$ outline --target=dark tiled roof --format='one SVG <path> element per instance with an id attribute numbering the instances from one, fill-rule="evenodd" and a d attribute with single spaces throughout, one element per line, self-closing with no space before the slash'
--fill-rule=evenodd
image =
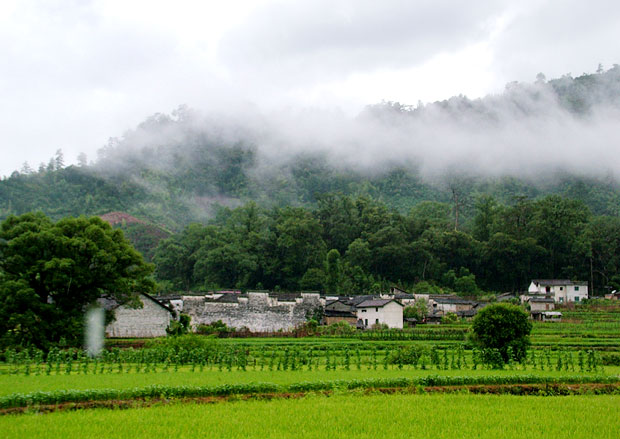
<path id="1" fill-rule="evenodd" d="M 356 318 L 356 314 L 352 312 L 342 311 L 329 310 L 325 310 L 324 312 L 324 316 L 327 317 L 345 317 Z"/>
<path id="2" fill-rule="evenodd" d="M 371 300 L 375 299 L 375 296 L 369 295 L 361 295 L 359 296 L 351 296 L 349 299 L 348 297 L 345 303 L 348 303 L 353 305 L 357 305 L 365 301 Z"/>
<path id="3" fill-rule="evenodd" d="M 573 281 L 565 279 L 534 279 L 531 281 L 538 285 L 560 286 L 569 285 L 577 285 L 579 286 L 583 285 L 587 285 L 587 281 Z"/>
<path id="4" fill-rule="evenodd" d="M 180 300 L 182 299 L 182 295 L 157 295 L 159 296 L 154 296 L 157 300 L 161 301 Z"/>
<path id="5" fill-rule="evenodd" d="M 375 299 L 373 300 L 368 300 L 364 301 L 357 305 L 358 308 L 378 307 L 382 307 L 386 305 L 391 302 L 394 302 L 402 306 L 399 302 L 393 299 Z"/>
<path id="6" fill-rule="evenodd" d="M 273 298 L 277 298 L 279 302 L 295 302 L 297 298 L 298 299 L 302 299 L 301 293 L 271 293 L 270 292 L 269 297 Z"/>
<path id="7" fill-rule="evenodd" d="M 121 306 L 117 301 L 112 298 L 100 298 L 99 302 L 105 310 L 110 310 L 115 309 Z M 152 296 L 148 294 L 140 292 L 139 295 L 148 299 L 152 301 L 169 312 L 174 314 L 174 311 L 168 306 L 167 306 L 159 300 Z"/>
<path id="8" fill-rule="evenodd" d="M 458 304 L 471 305 L 473 306 L 478 304 L 477 302 L 464 299 L 459 297 L 451 296 L 443 297 L 439 296 L 435 296 L 431 299 L 438 303 L 443 304 Z"/>
<path id="9" fill-rule="evenodd" d="M 553 303 L 555 302 L 554 299 L 546 297 L 533 297 L 528 301 L 532 302 L 541 303 Z"/>
<path id="10" fill-rule="evenodd" d="M 212 299 L 210 298 L 205 298 L 205 302 L 218 303 L 238 303 L 238 299 L 241 297 L 247 297 L 247 295 L 245 295 L 234 293 L 227 293 L 220 296 L 222 297 Z"/>

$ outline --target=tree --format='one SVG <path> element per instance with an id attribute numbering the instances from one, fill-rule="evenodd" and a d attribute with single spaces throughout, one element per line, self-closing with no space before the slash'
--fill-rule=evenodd
<path id="1" fill-rule="evenodd" d="M 88 159 L 87 155 L 83 152 L 80 152 L 77 157 L 78 165 L 80 167 L 86 167 L 88 164 Z"/>
<path id="2" fill-rule="evenodd" d="M 491 235 L 491 231 L 495 221 L 496 221 L 497 209 L 497 203 L 493 197 L 489 195 L 481 195 L 476 201 L 475 207 L 476 213 L 474 218 L 473 235 L 474 238 L 480 241 L 488 241 Z"/>
<path id="3" fill-rule="evenodd" d="M 112 299 L 120 304 L 140 305 L 136 292 L 152 293 L 156 288 L 150 277 L 154 267 L 145 263 L 141 255 L 133 249 L 120 230 L 114 230 L 98 217 L 65 218 L 55 223 L 41 213 L 29 213 L 18 217 L 10 215 L 0 226 L 0 345 L 13 345 L 46 347 L 62 338 L 73 344 L 79 343 L 82 334 L 85 309 L 102 297 Z"/>
<path id="4" fill-rule="evenodd" d="M 509 351 L 512 350 L 513 358 L 518 361 L 525 359 L 530 342 L 529 337 L 532 327 L 528 314 L 520 306 L 503 303 L 498 303 L 483 308 L 475 317 L 473 321 L 473 335 L 474 341 L 484 348 L 491 348 L 499 350 L 505 363 L 509 361 Z"/>
<path id="5" fill-rule="evenodd" d="M 534 212 L 530 228 L 530 235 L 536 239 L 538 243 L 548 251 L 549 255 L 550 274 L 552 278 L 562 275 L 568 277 L 574 277 L 576 273 L 565 273 L 563 269 L 574 264 L 573 256 L 575 246 L 579 244 L 579 238 L 583 233 L 590 217 L 590 211 L 581 201 L 563 198 L 558 196 L 552 195 L 537 201 L 534 205 Z"/>
<path id="6" fill-rule="evenodd" d="M 58 170 L 64 168 L 64 155 L 62 151 L 62 149 L 58 149 L 56 152 L 54 160 L 55 162 L 55 169 Z"/>
<path id="7" fill-rule="evenodd" d="M 406 306 L 403 310 L 403 317 L 408 318 L 415 318 L 419 322 L 423 322 L 428 314 L 428 307 L 427 303 L 425 299 L 417 299 L 413 305 Z"/>
<path id="8" fill-rule="evenodd" d="M 326 292 L 329 294 L 340 294 L 340 289 L 342 274 L 342 269 L 341 265 L 340 254 L 337 249 L 331 249 L 327 254 L 325 263 L 326 283 Z"/>
<path id="9" fill-rule="evenodd" d="M 287 289 L 295 289 L 299 287 L 298 283 L 302 276 L 311 268 L 321 268 L 325 259 L 326 247 L 322 237 L 322 225 L 308 211 L 302 208 L 294 208 L 288 207 L 277 212 L 273 234 L 275 241 L 273 245 L 274 254 L 272 266 L 269 267 L 269 271 L 273 278 L 278 280 L 279 285 Z"/>

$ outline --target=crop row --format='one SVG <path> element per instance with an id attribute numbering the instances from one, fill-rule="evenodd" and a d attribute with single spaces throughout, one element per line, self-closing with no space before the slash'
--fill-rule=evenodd
<path id="1" fill-rule="evenodd" d="M 161 398 L 165 399 L 195 397 L 216 397 L 221 396 L 297 392 L 307 392 L 364 389 L 379 389 L 442 386 L 485 385 L 542 384 L 577 384 L 598 383 L 605 384 L 616 383 L 620 380 L 619 376 L 577 376 L 549 377 L 537 375 L 489 376 L 444 376 L 432 375 L 418 378 L 387 378 L 375 379 L 302 382 L 285 385 L 266 383 L 229 384 L 213 386 L 176 386 L 154 385 L 140 388 L 124 389 L 59 390 L 46 392 L 40 391 L 26 394 L 18 393 L 0 397 L 0 409 L 64 403 L 74 403 L 91 401 Z"/>
<path id="2" fill-rule="evenodd" d="M 349 370 L 353 368 L 382 369 L 411 367 L 424 370 L 429 369 L 443 370 L 517 368 L 524 370 L 557 370 L 587 372 L 597 372 L 604 363 L 599 353 L 592 350 L 565 351 L 530 350 L 525 360 L 518 364 L 510 357 L 506 366 L 499 351 L 492 349 L 475 349 L 468 351 L 461 345 L 454 349 L 440 349 L 436 346 L 414 345 L 396 345 L 383 349 L 374 348 L 361 350 L 359 346 L 316 350 L 311 347 L 307 349 L 301 346 L 266 349 L 258 349 L 245 345 L 215 344 L 187 349 L 181 346 L 104 351 L 99 357 L 91 358 L 82 351 L 74 349 L 66 350 L 51 349 L 45 356 L 42 351 L 6 351 L 4 355 L 6 362 L 0 373 L 29 375 L 90 374 L 169 371 L 177 371 L 182 367 L 190 367 L 191 371 L 216 370 L 267 370 L 271 371 L 302 370 Z"/>

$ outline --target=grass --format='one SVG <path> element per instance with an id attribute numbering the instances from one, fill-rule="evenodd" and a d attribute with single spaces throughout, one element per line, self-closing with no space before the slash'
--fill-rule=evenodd
<path id="1" fill-rule="evenodd" d="M 207 405 L 182 403 L 127 410 L 115 410 L 103 409 L 54 413 L 43 416 L 34 414 L 0 417 L 0 430 L 4 438 L 36 437 L 41 439 L 66 437 L 93 438 L 130 438 L 134 439 L 158 437 L 191 438 L 215 437 L 220 438 L 408 438 L 528 438 L 551 437 L 574 438 L 617 438 L 620 425 L 617 408 L 620 404 L 620 396 L 574 396 L 558 397 L 474 395 L 376 395 L 366 396 L 349 394 L 327 397 L 314 395 L 297 400 L 241 401 Z"/>
<path id="2" fill-rule="evenodd" d="M 488 370 L 484 369 L 472 370 L 423 370 L 406 367 L 402 370 L 390 367 L 387 371 L 382 368 L 368 370 L 365 366 L 361 369 L 327 371 L 323 370 L 301 371 L 252 371 L 200 371 L 191 372 L 187 366 L 176 372 L 116 373 L 97 375 L 29 375 L 0 375 L 0 396 L 16 393 L 29 393 L 39 391 L 86 389 L 127 389 L 158 384 L 172 386 L 184 385 L 207 386 L 264 382 L 279 384 L 289 384 L 307 381 L 326 381 L 377 378 L 418 377 L 431 375 L 460 376 L 478 376 L 489 375 L 509 376 L 518 374 L 557 377 L 578 375 L 578 373 L 569 371 L 511 370 Z M 607 366 L 603 369 L 605 374 L 620 375 L 620 367 Z M 581 374 L 587 376 L 593 374 Z"/>

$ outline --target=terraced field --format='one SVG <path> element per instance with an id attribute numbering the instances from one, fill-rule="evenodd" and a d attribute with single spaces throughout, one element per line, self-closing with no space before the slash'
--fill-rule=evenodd
<path id="1" fill-rule="evenodd" d="M 4 352 L 0 370 L 0 429 L 3 437 L 232 437 L 465 437 L 519 438 L 524 437 L 616 437 L 620 427 L 616 414 L 620 393 L 620 329 L 618 313 L 565 312 L 570 318 L 560 323 L 534 323 L 532 346 L 524 363 L 512 362 L 500 368 L 488 360 L 490 353 L 473 348 L 468 342 L 469 325 L 427 326 L 404 332 L 379 331 L 351 337 L 263 338 L 224 339 L 195 337 L 150 342 L 142 348 L 112 348 L 93 361 L 77 350 Z M 136 340 L 117 344 L 144 345 Z M 109 410 L 121 406 L 128 410 Z"/>

